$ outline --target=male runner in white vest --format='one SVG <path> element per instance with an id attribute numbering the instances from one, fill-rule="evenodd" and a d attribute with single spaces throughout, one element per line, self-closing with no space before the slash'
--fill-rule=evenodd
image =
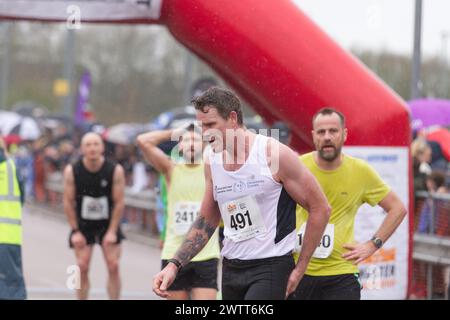
<path id="1" fill-rule="evenodd" d="M 297 154 L 289 148 L 274 139 L 252 133 L 244 127 L 240 100 L 229 90 L 213 87 L 192 101 L 197 110 L 197 118 L 202 125 L 203 137 L 210 144 L 211 150 L 205 158 L 205 167 L 206 189 L 199 215 L 171 262 L 153 280 L 153 291 L 164 298 L 168 295 L 167 289 L 174 280 L 179 270 L 184 266 L 201 250 L 213 233 L 222 217 L 225 227 L 224 233 L 225 237 L 223 250 L 222 291 L 223 299 L 284 299 L 295 290 L 305 271 L 311 255 L 319 243 L 329 217 L 330 208 L 324 194 L 313 176 L 298 160 Z M 305 243 L 299 260 L 296 266 L 292 254 L 295 238 L 295 210 L 297 203 L 311 211 L 305 235 Z"/>

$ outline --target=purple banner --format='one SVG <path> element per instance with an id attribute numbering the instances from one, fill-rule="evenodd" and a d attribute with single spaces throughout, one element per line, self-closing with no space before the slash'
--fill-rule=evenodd
<path id="1" fill-rule="evenodd" d="M 89 101 L 90 92 L 91 84 L 91 77 L 89 72 L 85 71 L 82 76 L 80 80 L 78 91 L 78 96 L 77 103 L 75 111 L 74 120 L 75 125 L 80 125 L 88 120 L 87 117 Z"/>

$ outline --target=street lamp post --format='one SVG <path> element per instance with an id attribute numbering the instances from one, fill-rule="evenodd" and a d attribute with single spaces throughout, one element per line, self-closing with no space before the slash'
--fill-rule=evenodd
<path id="1" fill-rule="evenodd" d="M 71 29 L 67 29 L 66 38 L 65 50 L 63 72 L 63 78 L 67 81 L 69 90 L 67 94 L 63 100 L 63 112 L 65 116 L 69 117 L 69 118 L 73 116 L 73 86 L 75 67 L 75 30 Z"/>
<path id="2" fill-rule="evenodd" d="M 10 60 L 10 27 L 11 27 L 9 22 L 4 22 L 0 24 L 0 43 L 2 44 L 0 47 L 0 54 L 1 62 L 0 73 L 1 71 L 0 80 L 0 108 L 6 108 L 8 101 L 9 82 Z"/>
<path id="3" fill-rule="evenodd" d="M 421 82 L 420 78 L 421 78 L 420 72 L 421 62 L 421 35 L 422 13 L 422 0 L 415 0 L 415 11 L 414 34 L 414 40 L 413 57 L 412 66 L 411 89 L 411 99 L 418 99 L 421 95 Z"/>
<path id="4" fill-rule="evenodd" d="M 441 56 L 443 66 L 441 71 L 441 75 L 442 91 L 441 96 L 447 98 L 448 96 L 448 76 L 449 78 L 448 71 L 448 58 L 447 47 L 448 41 L 450 37 L 450 32 L 446 31 L 442 31 L 441 34 L 442 58 Z"/>

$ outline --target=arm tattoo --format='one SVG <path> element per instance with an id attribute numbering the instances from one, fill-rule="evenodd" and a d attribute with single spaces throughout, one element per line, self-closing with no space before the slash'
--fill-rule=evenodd
<path id="1" fill-rule="evenodd" d="M 210 226 L 203 216 L 199 216 L 194 222 L 189 231 L 183 243 L 175 255 L 175 258 L 184 266 L 198 253 L 201 251 L 215 231 L 216 227 Z"/>

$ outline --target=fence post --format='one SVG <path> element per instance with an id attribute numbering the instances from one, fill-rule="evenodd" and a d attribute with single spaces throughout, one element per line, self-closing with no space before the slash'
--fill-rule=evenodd
<path id="1" fill-rule="evenodd" d="M 433 195 L 430 192 L 429 197 L 429 202 L 431 199 L 430 209 L 431 213 L 430 218 L 430 224 L 429 233 L 430 235 L 434 235 L 435 233 L 435 221 L 436 207 L 434 201 Z"/>
<path id="2" fill-rule="evenodd" d="M 432 265 L 431 263 L 427 263 L 427 300 L 431 300 L 432 299 L 433 281 L 433 274 Z"/>

